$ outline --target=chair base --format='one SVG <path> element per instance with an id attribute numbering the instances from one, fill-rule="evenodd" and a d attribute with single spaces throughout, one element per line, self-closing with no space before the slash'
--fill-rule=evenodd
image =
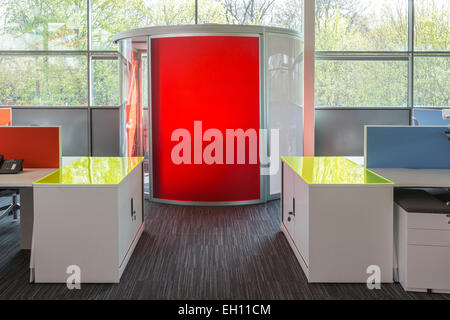
<path id="1" fill-rule="evenodd" d="M 17 196 L 15 195 L 11 198 L 13 198 L 12 204 L 8 206 L 2 207 L 1 206 L 0 211 L 5 210 L 5 209 L 7 210 L 0 215 L 0 219 L 6 216 L 13 215 L 13 219 L 16 220 L 17 220 L 18 216 L 18 212 L 20 209 L 20 204 L 17 203 Z"/>

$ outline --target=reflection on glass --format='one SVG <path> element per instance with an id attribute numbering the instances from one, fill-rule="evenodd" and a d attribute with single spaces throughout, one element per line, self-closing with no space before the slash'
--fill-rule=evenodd
<path id="1" fill-rule="evenodd" d="M 71 106 L 80 106 L 87 105 L 87 57 L 81 56 L 0 56 L 0 105 L 8 105 Z"/>
<path id="2" fill-rule="evenodd" d="M 315 92 L 316 106 L 359 107 L 378 107 L 407 106 L 408 70 L 408 66 L 406 61 L 329 61 L 317 60 L 316 65 Z"/>
<path id="3" fill-rule="evenodd" d="M 343 157 L 282 157 L 283 160 L 298 174 L 309 184 L 331 184 L 342 185 L 347 184 L 351 185 L 368 184 L 392 184 L 394 183 L 366 169 Z"/>
<path id="4" fill-rule="evenodd" d="M 97 185 L 118 184 L 144 159 L 139 157 L 83 157 L 64 167 L 56 171 L 50 175 L 34 183 L 37 184 L 64 184 L 68 185 L 89 184 Z"/>

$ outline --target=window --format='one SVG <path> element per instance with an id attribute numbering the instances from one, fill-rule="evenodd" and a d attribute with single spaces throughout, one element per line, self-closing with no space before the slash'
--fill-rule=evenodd
<path id="1" fill-rule="evenodd" d="M 415 0 L 414 3 L 415 10 L 414 23 L 414 42 L 415 50 L 426 51 L 450 51 L 450 5 L 448 0 Z"/>
<path id="2" fill-rule="evenodd" d="M 301 30 L 301 23 L 303 0 L 212 0 L 198 0 L 198 19 L 199 23 L 239 24 L 272 26 L 288 28 L 296 30 Z"/>
<path id="3" fill-rule="evenodd" d="M 120 104 L 119 97 L 119 71 L 118 60 L 116 56 L 106 57 L 100 57 L 92 56 L 93 82 L 93 106 L 114 106 Z"/>
<path id="4" fill-rule="evenodd" d="M 315 83 L 316 101 L 316 106 L 327 107 L 333 106 L 340 107 L 351 107 L 355 106 L 372 107 L 389 107 L 394 106 L 401 107 L 405 107 L 407 103 L 408 74 L 408 66 L 406 61 L 328 61 L 318 60 L 316 63 L 316 71 L 317 75 Z"/>
<path id="5" fill-rule="evenodd" d="M 410 109 L 411 120 L 413 107 L 434 108 L 444 108 L 449 106 L 450 92 L 450 43 L 450 2 L 446 0 L 316 0 L 316 66 L 315 93 L 316 107 L 321 108 L 375 107 L 380 108 L 404 107 Z"/>
<path id="6" fill-rule="evenodd" d="M 70 1 L 64 0 L 27 0 L 23 1 L 11 0 L 2 0 L 0 8 L 0 50 L 87 50 L 87 12 L 85 0 L 74 0 Z"/>
<path id="7" fill-rule="evenodd" d="M 87 60 L 86 56 L 59 56 L 37 55 L 35 56 L 0 56 L 0 105 L 43 106 L 78 106 L 87 104 Z"/>
<path id="8" fill-rule="evenodd" d="M 415 56 L 414 61 L 414 107 L 432 107 L 445 108 L 450 106 L 450 57 L 420 56 Z"/>
<path id="9" fill-rule="evenodd" d="M 136 28 L 159 25 L 191 24 L 195 23 L 195 0 L 137 0 L 133 1 L 119 0 L 92 0 L 91 13 L 92 11 L 92 49 L 97 50 L 117 50 L 117 46 L 112 41 L 112 37 L 119 32 Z"/>
<path id="10" fill-rule="evenodd" d="M 399 51 L 407 49 L 407 42 L 408 0 L 316 0 L 316 50 L 321 51 Z"/>

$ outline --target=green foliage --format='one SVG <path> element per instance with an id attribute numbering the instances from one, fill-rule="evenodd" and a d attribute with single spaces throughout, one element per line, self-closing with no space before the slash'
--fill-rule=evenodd
<path id="1" fill-rule="evenodd" d="M 407 8 L 407 0 L 380 0 L 371 2 L 358 0 L 317 0 L 316 17 L 316 50 L 329 51 L 408 51 L 407 33 L 408 29 Z M 407 61 L 323 61 L 316 61 L 315 101 L 317 106 L 362 107 L 407 106 L 408 66 Z M 441 107 L 449 106 L 450 92 L 450 57 L 421 57 L 416 55 L 414 62 L 414 106 Z M 415 21 L 415 50 L 449 51 L 450 31 L 449 17 L 450 11 L 448 0 L 416 0 Z"/>
<path id="2" fill-rule="evenodd" d="M 407 0 L 316 0 L 316 51 L 408 51 L 407 29 Z M 0 50 L 87 50 L 87 0 L 1 0 L 0 13 Z M 87 85 L 87 55 L 69 56 L 4 56 L 0 57 L 0 105 L 87 105 L 88 90 Z M 316 106 L 403 106 L 407 105 L 408 65 L 405 61 L 324 61 L 318 60 L 316 64 Z M 194 24 L 195 0 L 91 0 L 91 50 L 118 50 L 117 45 L 112 42 L 112 36 L 122 31 L 145 26 L 187 24 Z M 199 23 L 261 24 L 301 30 L 302 0 L 199 0 L 198 15 Z M 415 0 L 415 50 L 450 51 L 449 0 Z M 450 63 L 448 57 L 416 57 L 414 65 L 414 99 L 417 106 L 448 106 L 450 94 Z M 94 105 L 118 105 L 120 92 L 118 62 L 113 60 L 91 60 L 92 100 Z"/>

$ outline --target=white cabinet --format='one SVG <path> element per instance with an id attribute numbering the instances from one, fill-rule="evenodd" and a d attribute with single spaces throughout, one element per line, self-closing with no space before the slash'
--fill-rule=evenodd
<path id="1" fill-rule="evenodd" d="M 61 169 L 55 175 L 45 178 L 34 185 L 34 220 L 31 268 L 35 283 L 65 283 L 68 277 L 67 269 L 70 265 L 80 267 L 81 283 L 118 283 L 144 228 L 143 211 L 143 183 L 142 161 L 135 161 L 130 164 L 126 161 L 112 161 L 91 159 L 85 163 L 81 160 Z M 78 174 L 75 178 L 70 175 Z"/>
<path id="2" fill-rule="evenodd" d="M 425 292 L 429 290 L 440 293 L 450 293 L 450 215 L 446 214 L 418 213 L 408 212 L 395 203 L 396 227 L 396 243 L 398 254 L 399 280 L 405 290 L 410 291 Z"/>
<path id="3" fill-rule="evenodd" d="M 367 271 L 368 267 L 374 265 L 380 268 L 380 281 L 386 283 L 393 282 L 393 184 L 380 180 L 378 184 L 369 184 L 365 169 L 351 166 L 347 167 L 347 162 L 332 161 L 330 166 L 326 167 L 327 161 L 308 159 L 301 161 L 295 158 L 283 158 L 282 167 L 283 172 L 282 207 L 282 229 L 309 282 L 337 283 L 365 283 L 370 275 Z M 342 174 L 344 178 L 328 179 L 327 175 L 335 173 Z M 365 176 L 363 180 L 354 179 L 357 174 Z"/>

